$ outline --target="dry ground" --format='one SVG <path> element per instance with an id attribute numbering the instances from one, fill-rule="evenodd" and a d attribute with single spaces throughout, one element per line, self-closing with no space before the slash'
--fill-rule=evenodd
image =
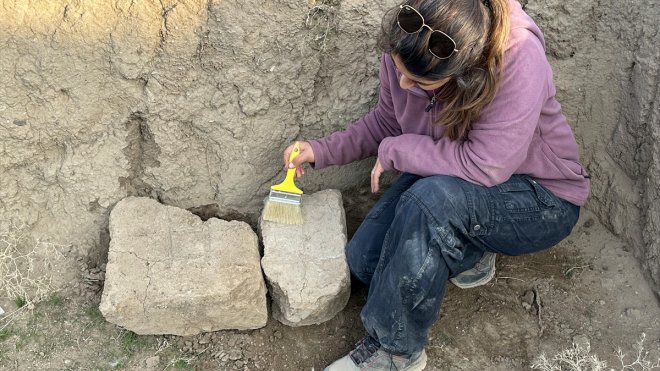
<path id="1" fill-rule="evenodd" d="M 522 257 L 498 257 L 496 277 L 486 286 L 465 290 L 451 286 L 447 293 L 440 320 L 433 326 L 428 347 L 429 370 L 526 370 L 541 353 L 552 355 L 577 343 L 589 342 L 591 351 L 615 370 L 623 369 L 614 353 L 619 346 L 631 357 L 635 353 L 634 344 L 646 333 L 645 348 L 650 351 L 647 359 L 660 357 L 660 309 L 657 300 L 646 284 L 629 248 L 600 225 L 592 214 L 584 212 L 578 225 L 568 239 L 549 251 Z M 220 331 L 193 337 L 157 336 L 139 336 L 106 322 L 97 309 L 99 294 L 86 299 L 58 294 L 27 311 L 0 333 L 0 370 L 79 370 L 140 369 L 238 370 L 317 370 L 347 352 L 363 334 L 358 313 L 366 298 L 366 287 L 354 285 L 348 306 L 333 319 L 320 325 L 292 328 L 271 320 L 265 328 L 251 331 Z M 350 234 L 374 197 L 360 193 L 345 201 Z M 7 310 L 14 310 L 16 305 L 0 297 L 0 305 Z"/>

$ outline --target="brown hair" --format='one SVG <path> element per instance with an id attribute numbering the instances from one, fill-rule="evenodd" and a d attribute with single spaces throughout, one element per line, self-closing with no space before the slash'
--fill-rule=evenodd
<path id="1" fill-rule="evenodd" d="M 380 44 L 382 49 L 399 57 L 406 68 L 417 76 L 430 80 L 450 79 L 441 89 L 437 96 L 445 104 L 435 124 L 445 126 L 444 135 L 453 140 L 465 139 L 474 121 L 478 119 L 482 109 L 493 100 L 498 87 L 509 30 L 509 6 L 506 0 L 407 0 L 403 4 L 411 6 L 424 16 L 425 23 L 433 29 L 442 31 L 455 40 L 457 52 L 447 59 L 434 58 L 429 51 L 428 41 L 430 33 L 427 28 L 416 34 L 406 34 L 397 24 L 396 16 L 399 10 L 399 5 L 387 13 L 384 19 Z"/>

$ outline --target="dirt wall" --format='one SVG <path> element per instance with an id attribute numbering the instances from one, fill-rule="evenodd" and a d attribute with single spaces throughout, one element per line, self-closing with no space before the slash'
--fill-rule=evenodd
<path id="1" fill-rule="evenodd" d="M 583 1 L 529 0 L 524 8 L 533 16 L 546 36 L 548 56 L 554 69 L 559 98 L 580 143 L 582 157 L 592 177 L 592 193 L 588 205 L 613 232 L 625 238 L 642 265 L 655 292 L 660 294 L 660 208 L 657 201 L 660 194 L 660 163 L 658 87 L 660 83 L 660 34 L 657 27 L 660 11 L 655 0 L 625 1 L 619 2 Z"/>
<path id="2" fill-rule="evenodd" d="M 127 195 L 149 196 L 167 204 L 213 214 L 254 220 L 271 185 L 282 177 L 280 150 L 293 139 L 318 137 L 344 127 L 376 104 L 378 56 L 375 46 L 382 14 L 396 1 L 321 0 L 227 1 L 152 1 L 0 0 L 0 40 L 0 228 L 23 224 L 34 237 L 62 245 L 66 263 L 81 257 L 92 265 L 102 260 L 107 247 L 107 219 L 112 206 Z M 660 281 L 659 241 L 660 207 L 655 201 L 660 195 L 660 153 L 657 97 L 659 40 L 656 22 L 660 15 L 654 0 L 612 2 L 586 1 L 529 1 L 524 5 L 546 34 L 549 56 L 554 67 L 558 91 L 566 113 L 579 139 L 584 160 L 593 177 L 593 194 L 588 206 L 615 232 L 627 238 L 657 288 Z M 308 173 L 302 186 L 309 192 L 328 187 L 346 189 L 368 181 L 369 161 L 343 167 Z M 63 265 L 57 275 L 62 284 L 74 280 L 78 271 Z"/>

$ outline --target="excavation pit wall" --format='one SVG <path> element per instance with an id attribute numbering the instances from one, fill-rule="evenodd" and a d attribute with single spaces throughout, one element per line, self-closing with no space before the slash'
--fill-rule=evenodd
<path id="1" fill-rule="evenodd" d="M 376 45 L 382 15 L 395 1 L 322 0 L 228 1 L 78 2 L 57 0 L 31 5 L 26 1 L 1 1 L 0 36 L 0 135 L 2 139 L 0 167 L 0 231 L 19 226 L 36 240 L 49 242 L 39 253 L 57 255 L 53 286 L 73 287 L 78 279 L 80 262 L 102 264 L 108 247 L 108 216 L 114 205 L 127 196 L 146 196 L 166 204 L 188 209 L 211 205 L 256 222 L 269 186 L 281 178 L 281 150 L 295 138 L 317 138 L 344 127 L 373 108 L 377 99 L 379 55 Z M 634 251 L 657 294 L 660 284 L 660 130 L 658 102 L 660 38 L 657 28 L 660 10 L 653 0 L 608 2 L 544 0 L 523 2 L 546 36 L 548 57 L 554 69 L 559 99 L 579 141 L 583 161 L 592 176 L 593 190 L 588 207 Z M 366 184 L 370 160 L 343 167 L 307 172 L 302 185 L 307 193 L 327 188 L 345 190 Z"/>

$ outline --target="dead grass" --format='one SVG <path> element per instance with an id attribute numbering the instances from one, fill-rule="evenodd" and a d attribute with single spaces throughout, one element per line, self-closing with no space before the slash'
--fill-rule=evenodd
<path id="1" fill-rule="evenodd" d="M 14 301 L 16 308 L 0 318 L 0 332 L 4 329 L 21 314 L 34 309 L 34 305 L 51 296 L 55 293 L 52 284 L 52 274 L 53 262 L 63 257 L 59 250 L 65 246 L 41 241 L 30 236 L 25 225 L 18 226 L 12 223 L 7 231 L 0 231 L 0 296 L 5 296 Z"/>
<path id="2" fill-rule="evenodd" d="M 52 274 L 38 272 L 49 272 L 52 267 L 53 261 L 59 259 L 62 255 L 58 250 L 64 246 L 33 239 L 28 233 L 25 225 L 17 226 L 12 224 L 8 231 L 0 231 L 0 293 L 4 293 L 5 296 L 24 303 L 22 304 L 36 303 L 53 293 L 52 282 Z"/>
<path id="3" fill-rule="evenodd" d="M 309 10 L 305 22 L 305 26 L 312 31 L 312 35 L 306 40 L 305 44 L 309 46 L 313 49 L 321 52 L 325 51 L 328 45 L 329 36 L 332 31 L 336 29 L 337 21 L 336 12 L 340 2 L 331 0 L 323 0 Z"/>
<path id="4" fill-rule="evenodd" d="M 541 354 L 531 366 L 533 370 L 548 371 L 613 371 L 617 370 L 624 371 L 645 371 L 660 370 L 660 355 L 652 355 L 645 347 L 646 334 L 642 333 L 639 340 L 632 347 L 634 352 L 632 357 L 625 353 L 619 347 L 615 352 L 620 364 L 617 368 L 608 368 L 607 362 L 599 359 L 598 355 L 590 354 L 589 346 L 573 344 L 572 348 L 566 349 L 549 358 L 545 354 Z"/>

